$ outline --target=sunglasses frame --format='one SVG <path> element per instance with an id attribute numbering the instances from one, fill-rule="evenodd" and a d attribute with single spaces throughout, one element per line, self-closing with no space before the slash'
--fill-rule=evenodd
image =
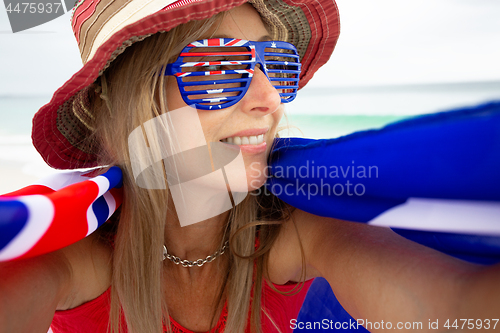
<path id="1" fill-rule="evenodd" d="M 229 107 L 239 102 L 247 92 L 253 76 L 256 64 L 260 64 L 261 69 L 271 83 L 275 81 L 287 82 L 287 85 L 273 86 L 277 89 L 294 90 L 290 92 L 279 92 L 282 103 L 289 103 L 295 99 L 298 88 L 301 70 L 300 59 L 295 46 L 291 43 L 280 41 L 249 41 L 240 39 L 222 38 L 214 38 L 195 41 L 189 44 L 183 49 L 175 62 L 167 65 L 163 75 L 171 75 L 176 77 L 181 96 L 186 104 L 202 110 L 217 110 Z M 228 55 L 223 52 L 189 52 L 195 48 L 213 48 L 215 47 L 231 47 L 246 48 L 249 52 L 240 52 L 230 55 L 237 56 L 250 56 L 251 60 L 211 61 L 203 60 L 195 62 L 183 59 L 195 56 L 207 57 Z M 226 75 L 229 74 L 243 74 L 242 78 L 216 80 L 213 85 L 239 83 L 241 87 L 197 90 L 186 90 L 187 87 L 211 85 L 208 80 L 183 82 L 184 77 L 191 76 Z M 247 65 L 246 69 L 182 72 L 187 67 L 194 67 L 224 66 Z M 190 99 L 189 96 L 215 93 L 230 92 L 240 92 L 235 96 L 224 96 L 213 98 Z M 295 61 L 287 61 L 265 60 L 266 56 L 291 58 Z M 290 78 L 269 77 L 269 75 L 278 73 L 292 74 L 296 77 Z M 280 65 L 297 67 L 295 69 L 269 69 L 268 65 Z M 266 49 L 290 50 L 294 53 L 266 52 Z M 209 103 L 222 103 L 223 104 L 205 105 Z"/>

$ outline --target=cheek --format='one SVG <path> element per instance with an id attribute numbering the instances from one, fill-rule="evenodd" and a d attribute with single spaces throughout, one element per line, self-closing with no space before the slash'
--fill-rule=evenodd
<path id="1" fill-rule="evenodd" d="M 220 135 L 220 129 L 225 120 L 224 113 L 220 111 L 208 111 L 202 110 L 198 112 L 198 117 L 200 121 L 204 134 L 207 143 L 212 142 L 218 142 Z"/>
<path id="2" fill-rule="evenodd" d="M 215 140 L 216 134 L 222 121 L 223 115 L 219 112 L 202 111 L 198 111 L 197 113 L 205 138 L 207 142 L 213 142 L 219 140 Z M 187 106 L 182 97 L 178 88 L 176 79 L 172 77 L 168 77 L 166 93 L 168 106 L 168 110 L 172 111 Z"/>

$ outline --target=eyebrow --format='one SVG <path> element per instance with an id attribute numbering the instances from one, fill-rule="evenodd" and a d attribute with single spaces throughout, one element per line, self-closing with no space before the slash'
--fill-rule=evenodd
<path id="1" fill-rule="evenodd" d="M 211 37 L 209 38 L 234 38 L 224 34 L 219 34 Z M 268 35 L 264 35 L 266 36 L 262 36 L 259 40 L 256 41 L 270 41 L 273 39 Z"/>

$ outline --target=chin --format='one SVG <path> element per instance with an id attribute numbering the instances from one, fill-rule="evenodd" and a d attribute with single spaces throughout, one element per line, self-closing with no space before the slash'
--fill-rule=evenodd
<path id="1" fill-rule="evenodd" d="M 264 179 L 260 179 L 252 178 L 253 179 L 248 179 L 248 192 L 251 192 L 260 188 L 265 184 L 266 181 L 265 177 Z"/>
<path id="2" fill-rule="evenodd" d="M 250 192 L 258 189 L 264 185 L 267 179 L 268 175 L 268 168 L 267 163 L 257 162 L 252 162 L 246 169 L 247 178 L 248 192 Z"/>

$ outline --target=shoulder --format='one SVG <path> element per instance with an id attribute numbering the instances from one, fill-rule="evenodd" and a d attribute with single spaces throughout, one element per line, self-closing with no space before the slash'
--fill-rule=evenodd
<path id="1" fill-rule="evenodd" d="M 112 250 L 111 245 L 106 243 L 99 239 L 98 235 L 95 233 L 80 241 L 65 248 L 60 250 L 64 257 L 70 273 L 68 292 L 58 305 L 58 310 L 65 310 L 70 309 L 96 298 L 107 290 L 111 284 Z"/>
<path id="2" fill-rule="evenodd" d="M 273 283 L 282 284 L 288 280 L 295 281 L 300 278 L 301 267 L 306 268 L 306 278 L 321 276 L 327 280 L 342 306 L 355 318 L 366 318 L 377 322 L 382 318 L 387 321 L 412 321 L 419 318 L 452 318 L 457 312 L 455 305 L 459 303 L 464 291 L 472 290 L 469 284 L 473 275 L 477 276 L 478 267 L 461 261 L 410 241 L 394 233 L 391 229 L 317 216 L 296 209 L 292 219 L 284 224 L 282 231 L 272 249 L 269 260 L 269 278 Z M 303 249 L 303 261 L 301 256 L 300 243 Z M 299 243 L 297 232 L 301 238 Z M 491 290 L 491 285 L 485 284 Z"/>
<path id="3" fill-rule="evenodd" d="M 289 281 L 297 282 L 301 280 L 303 265 L 305 270 L 305 280 L 320 276 L 317 269 L 312 265 L 314 253 L 317 251 L 317 244 L 323 237 L 325 232 L 331 232 L 337 230 L 339 224 L 345 223 L 345 222 L 330 218 L 321 217 L 295 208 L 289 219 L 283 223 L 279 234 L 270 252 L 268 266 L 269 270 L 269 274 L 268 278 L 275 284 L 283 284 Z"/>
<path id="4" fill-rule="evenodd" d="M 325 265 L 329 266 L 333 263 L 339 263 L 346 258 L 352 258 L 356 255 L 369 256 L 378 254 L 370 248 L 375 243 L 393 241 L 401 238 L 388 229 L 370 226 L 362 223 L 355 223 L 312 214 L 295 208 L 289 220 L 283 223 L 280 233 L 271 250 L 269 258 L 269 278 L 273 283 L 282 284 L 291 281 L 300 281 L 303 267 L 306 279 L 321 276 L 325 277 Z"/>

